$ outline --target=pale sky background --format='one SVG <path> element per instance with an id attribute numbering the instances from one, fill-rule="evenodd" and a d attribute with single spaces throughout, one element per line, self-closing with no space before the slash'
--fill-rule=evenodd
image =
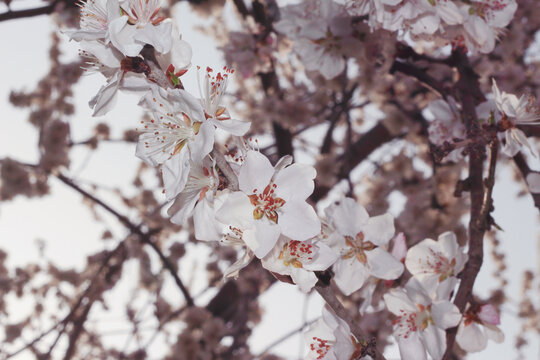
<path id="1" fill-rule="evenodd" d="M 114 218 L 100 211 L 113 231 L 115 240 L 105 244 L 100 238 L 104 227 L 89 221 L 92 216 L 79 195 L 51 177 L 51 194 L 41 199 L 30 200 L 19 197 L 10 202 L 0 203 L 0 248 L 8 253 L 8 267 L 19 266 L 39 259 L 37 240 L 46 240 L 45 257 L 61 268 L 83 268 L 87 255 L 106 247 L 112 248 L 127 232 Z M 10 156 L 17 160 L 32 163 L 37 161 L 37 132 L 26 120 L 28 111 L 13 108 L 8 102 L 9 90 L 33 89 L 49 68 L 48 53 L 51 33 L 57 30 L 47 15 L 34 18 L 0 22 L 0 47 L 3 53 L 0 69 L 0 157 Z M 472 359 L 515 359 L 514 338 L 519 328 L 514 315 L 520 295 L 522 274 L 527 268 L 539 276 L 539 223 L 538 213 L 529 197 L 516 197 L 522 187 L 513 183 L 511 168 L 499 165 L 494 193 L 495 201 L 494 219 L 504 230 L 501 247 L 505 251 L 508 268 L 506 276 L 510 282 L 507 291 L 512 300 L 504 307 L 502 315 L 502 328 L 508 339 L 502 344 L 490 343 L 485 351 L 467 358 Z M 260 298 L 262 306 L 265 310 L 263 321 L 256 329 L 250 341 L 254 354 L 258 353 L 284 334 L 298 327 L 303 321 L 318 318 L 323 301 L 315 294 L 307 297 L 291 285 L 277 283 Z M 102 143 L 89 157 L 90 150 L 80 146 L 71 153 L 72 164 L 66 174 L 84 183 L 93 183 L 133 190 L 131 182 L 140 160 L 134 156 L 135 144 Z M 141 113 L 135 96 L 121 95 L 116 108 L 105 117 L 92 118 L 87 102 L 105 81 L 100 74 L 83 77 L 75 88 L 76 115 L 69 120 L 74 141 L 86 139 L 96 124 L 105 120 L 112 128 L 111 138 L 120 138 L 125 129 L 136 127 Z M 125 280 L 106 297 L 111 307 L 109 311 L 98 308 L 92 310 L 89 324 L 102 329 L 109 344 L 122 346 L 129 331 L 121 312 L 136 279 Z M 194 30 L 194 25 L 209 23 L 197 19 L 189 10 L 188 3 L 179 3 L 175 9 L 176 19 L 184 39 L 193 45 L 193 65 L 221 67 L 225 64 L 213 41 Z M 188 257 L 181 260 L 181 277 L 190 283 L 192 295 L 206 288 L 206 279 L 192 275 L 205 266 L 204 257 L 210 255 L 207 248 L 189 244 Z M 491 276 L 494 268 L 485 245 L 486 259 L 474 290 L 480 296 L 486 295 L 497 285 Z M 273 349 L 274 353 L 292 360 L 305 352 L 300 336 L 293 336 Z M 9 322 L 22 318 L 31 300 L 11 300 Z M 530 335 L 525 359 L 540 359 L 540 340 Z M 181 295 L 171 282 L 166 291 L 166 298 L 179 307 L 182 303 Z M 106 191 L 99 191 L 98 195 L 125 213 L 128 211 Z M 77 57 L 77 43 L 67 43 L 63 45 L 66 58 Z M 186 75 L 186 89 L 198 94 L 193 70 Z M 160 359 L 163 355 L 158 339 L 149 349 L 152 359 Z M 12 7 L 20 3 L 31 8 L 41 2 L 15 0 Z M 395 358 L 398 350 L 394 347 L 387 350 L 388 358 Z M 214 292 L 209 292 L 199 300 L 202 306 Z M 134 263 L 128 263 L 125 271 L 137 272 Z M 16 360 L 32 359 L 30 355 L 22 353 Z M 135 302 L 144 303 L 148 298 L 138 298 Z M 179 233 L 177 241 L 186 241 Z M 0 13 L 6 9 L 0 3 Z M 1 325 L 6 319 L 0 318 Z"/>

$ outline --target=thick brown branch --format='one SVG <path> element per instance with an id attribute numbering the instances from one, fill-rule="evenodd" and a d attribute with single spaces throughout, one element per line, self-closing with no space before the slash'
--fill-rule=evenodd
<path id="1" fill-rule="evenodd" d="M 489 218 L 492 207 L 492 200 L 491 196 L 494 180 L 498 142 L 494 138 L 490 145 L 490 161 L 488 179 L 484 182 L 483 175 L 483 170 L 485 155 L 485 147 L 483 143 L 471 142 L 468 147 L 469 153 L 469 176 L 467 180 L 469 187 L 471 199 L 471 209 L 469 227 L 469 249 L 468 253 L 469 259 L 461 275 L 461 282 L 454 301 L 459 310 L 463 312 L 467 304 L 472 298 L 472 289 L 483 262 L 483 240 L 485 232 L 490 227 Z M 483 95 L 479 87 L 478 76 L 471 67 L 466 54 L 462 53 L 455 53 L 457 59 L 460 78 L 455 87 L 456 96 L 462 104 L 462 112 L 467 131 L 467 137 L 475 140 L 482 131 L 476 115 L 476 105 L 483 99 Z M 443 359 L 448 359 L 452 352 L 457 329 L 453 328 L 447 331 L 447 348 Z"/>

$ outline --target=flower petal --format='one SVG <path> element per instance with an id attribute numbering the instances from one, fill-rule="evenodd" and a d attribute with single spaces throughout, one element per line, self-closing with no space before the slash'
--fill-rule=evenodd
<path id="1" fill-rule="evenodd" d="M 338 259 L 333 268 L 335 274 L 334 279 L 337 285 L 344 295 L 348 296 L 362 287 L 362 286 L 369 277 L 369 271 L 366 266 L 353 257 L 348 259 Z"/>
<path id="2" fill-rule="evenodd" d="M 367 259 L 370 269 L 371 275 L 378 278 L 386 280 L 391 280 L 396 279 L 402 275 L 404 268 L 403 264 L 386 251 L 380 248 L 376 248 L 366 252 Z"/>
<path id="3" fill-rule="evenodd" d="M 294 240 L 304 241 L 320 234 L 321 230 L 321 223 L 313 207 L 305 202 L 286 202 L 284 206 L 278 211 L 278 224 L 281 228 L 281 232 L 286 236 Z"/>
<path id="4" fill-rule="evenodd" d="M 244 162 L 241 167 L 238 180 L 239 180 L 239 188 L 247 194 L 262 193 L 274 175 L 274 169 L 266 156 L 256 151 L 248 151 Z"/>

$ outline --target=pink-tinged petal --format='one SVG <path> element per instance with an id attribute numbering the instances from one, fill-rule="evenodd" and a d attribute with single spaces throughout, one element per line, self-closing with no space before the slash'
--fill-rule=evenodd
<path id="1" fill-rule="evenodd" d="M 223 130 L 235 136 L 243 136 L 249 129 L 251 125 L 251 121 L 245 121 L 232 119 L 228 120 L 218 120 L 212 117 L 211 122 L 218 128 Z"/>
<path id="2" fill-rule="evenodd" d="M 225 270 L 224 274 L 224 278 L 237 278 L 240 270 L 247 266 L 252 260 L 253 260 L 254 256 L 253 252 L 249 249 L 246 248 L 245 251 L 244 255 L 240 258 L 228 268 Z"/>
<path id="3" fill-rule="evenodd" d="M 394 258 L 401 262 L 404 262 L 407 254 L 408 248 L 407 249 L 406 238 L 403 232 L 397 234 L 394 238 L 393 245 L 391 253 Z"/>
<path id="4" fill-rule="evenodd" d="M 118 71 L 109 81 L 106 85 L 101 87 L 98 93 L 95 97 L 91 99 L 89 103 L 90 107 L 94 109 L 93 116 L 102 116 L 109 112 L 113 108 L 116 103 L 117 96 L 117 92 L 119 87 L 119 78 L 121 75 Z"/>
<path id="5" fill-rule="evenodd" d="M 274 178 L 274 182 L 277 186 L 275 190 L 277 196 L 287 201 L 285 202 L 295 200 L 304 201 L 308 196 L 312 194 L 314 187 L 314 182 L 313 180 L 316 176 L 316 171 L 312 166 L 300 164 L 293 164 L 277 172 Z"/>
<path id="6" fill-rule="evenodd" d="M 253 212 L 254 208 L 247 195 L 239 191 L 238 192 L 234 192 L 228 195 L 223 204 L 216 212 L 216 219 L 225 224 L 238 228 L 243 229 L 248 227 L 252 227 L 253 221 L 254 223 Z"/>
<path id="7" fill-rule="evenodd" d="M 262 193 L 269 184 L 274 174 L 274 169 L 267 157 L 257 151 L 248 151 L 244 162 L 241 167 L 238 180 L 239 180 L 239 188 L 247 194 L 249 195 L 255 192 Z"/>
<path id="8" fill-rule="evenodd" d="M 500 323 L 500 317 L 496 309 L 493 305 L 489 304 L 484 304 L 486 305 L 481 306 L 480 313 L 479 311 L 478 316 L 481 321 L 486 324 L 499 325 Z"/>
<path id="9" fill-rule="evenodd" d="M 195 239 L 203 241 L 218 241 L 221 237 L 221 230 L 222 226 L 216 221 L 215 214 L 215 210 L 211 203 L 208 200 L 204 199 L 196 205 L 193 216 Z"/>
<path id="10" fill-rule="evenodd" d="M 484 327 L 484 331 L 487 337 L 497 343 L 501 343 L 503 342 L 505 338 L 504 334 L 497 326 L 490 324 L 485 324 Z"/>
<path id="11" fill-rule="evenodd" d="M 433 325 L 429 325 L 421 334 L 422 340 L 427 351 L 431 356 L 433 360 L 441 360 L 446 349 L 446 335 L 445 331 Z"/>
<path id="12" fill-rule="evenodd" d="M 369 277 L 369 271 L 366 266 L 353 257 L 348 259 L 340 259 L 335 263 L 333 267 L 335 275 L 334 276 L 334 280 L 343 294 L 347 296 L 360 289 L 365 282 Z"/>
<path id="13" fill-rule="evenodd" d="M 426 352 L 423 344 L 417 332 L 411 332 L 407 338 L 403 337 L 398 337 L 398 344 L 400 355 L 402 360 L 427 360 Z"/>
<path id="14" fill-rule="evenodd" d="M 456 340 L 459 346 L 464 350 L 468 352 L 477 352 L 485 349 L 487 345 L 487 338 L 482 329 L 480 325 L 474 322 L 467 325 L 463 322 L 459 326 L 457 331 Z"/>
<path id="15" fill-rule="evenodd" d="M 254 253 L 257 258 L 261 259 L 267 255 L 275 246 L 280 236 L 280 227 L 269 221 L 260 220 L 255 222 L 254 227 L 244 231 L 242 238 L 246 244 Z"/>
<path id="16" fill-rule="evenodd" d="M 302 292 L 307 293 L 314 287 L 318 280 L 316 276 L 313 272 L 300 268 L 295 268 L 293 267 L 290 272 L 290 275 L 293 281 L 299 288 Z"/>
<path id="17" fill-rule="evenodd" d="M 400 288 L 398 289 L 391 289 L 383 296 L 385 304 L 389 311 L 398 316 L 402 315 L 402 310 L 406 312 L 416 312 L 419 310 L 416 306 L 404 291 Z"/>
<path id="18" fill-rule="evenodd" d="M 396 259 L 386 251 L 380 248 L 376 248 L 366 252 L 367 260 L 369 265 L 370 271 L 372 276 L 382 279 L 386 280 L 390 280 L 397 279 L 403 273 L 404 267 L 402 263 Z"/>
<path id="19" fill-rule="evenodd" d="M 168 201 L 172 201 L 184 188 L 188 178 L 190 167 L 189 158 L 186 151 L 180 151 L 179 153 L 173 156 L 168 160 L 163 163 L 162 170 L 162 174 L 167 202 Z"/>
<path id="20" fill-rule="evenodd" d="M 444 329 L 457 326 L 462 316 L 458 309 L 455 305 L 448 301 L 437 301 L 432 304 L 432 315 L 435 326 L 439 328 Z"/>
<path id="21" fill-rule="evenodd" d="M 151 45 L 155 48 L 157 52 L 162 53 L 167 53 L 171 50 L 172 42 L 172 21 L 164 21 L 156 26 L 152 25 L 147 25 L 143 28 L 138 30 L 134 35 L 134 39 L 140 42 Z"/>
<path id="22" fill-rule="evenodd" d="M 325 244 L 319 241 L 316 244 L 317 249 L 312 261 L 303 265 L 304 269 L 311 271 L 323 271 L 330 267 L 336 262 L 338 258 L 338 254 Z"/>
<path id="23" fill-rule="evenodd" d="M 355 236 L 361 231 L 362 231 L 365 224 L 370 217 L 364 207 L 356 203 L 356 201 L 350 198 L 344 198 L 339 205 L 333 208 L 331 220 L 336 228 L 342 235 Z"/>
<path id="24" fill-rule="evenodd" d="M 382 215 L 369 218 L 367 222 L 363 228 L 364 237 L 365 241 L 369 241 L 379 246 L 383 246 L 387 244 L 394 235 L 395 233 L 394 222 L 394 218 L 389 213 Z"/>
<path id="25" fill-rule="evenodd" d="M 281 228 L 281 232 L 286 236 L 294 240 L 304 241 L 320 234 L 321 230 L 321 223 L 313 207 L 305 202 L 298 202 L 292 201 L 286 203 L 278 212 L 278 224 Z"/>

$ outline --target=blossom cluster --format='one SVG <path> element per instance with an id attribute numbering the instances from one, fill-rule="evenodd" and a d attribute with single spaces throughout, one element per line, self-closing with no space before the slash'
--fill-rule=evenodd
<path id="1" fill-rule="evenodd" d="M 366 36 L 362 28 L 365 16 L 371 32 L 380 30 L 396 34 L 400 41 L 413 41 L 427 52 L 449 45 L 455 48 L 462 48 L 473 53 L 489 53 L 493 51 L 497 39 L 504 33 L 504 29 L 511 21 L 517 8 L 516 0 L 476 0 L 472 1 L 426 0 L 307 0 L 298 4 L 288 5 L 281 9 L 281 19 L 274 26 L 275 30 L 293 41 L 293 49 L 300 58 L 307 71 L 319 71 L 326 79 L 334 78 L 344 71 L 347 58 L 352 58 Z"/>
<path id="2" fill-rule="evenodd" d="M 373 216 L 353 198 L 344 198 L 326 209 L 322 218 L 307 201 L 314 189 L 315 168 L 294 162 L 291 156 L 284 156 L 274 166 L 265 155 L 242 138 L 250 129 L 250 121 L 234 119 L 225 104 L 224 95 L 234 71 L 226 66 L 219 72 L 207 67 L 199 78 L 199 93 L 196 97 L 184 88 L 180 77 L 191 68 L 191 46 L 183 40 L 170 20 L 159 16 L 159 0 L 88 0 L 81 5 L 81 29 L 67 32 L 71 39 L 78 41 L 90 68 L 105 76 L 107 82 L 90 102 L 96 116 L 106 114 L 114 105 L 118 90 L 141 93 L 140 105 L 152 115 L 141 123 L 136 155 L 149 165 L 161 168 L 165 198 L 170 204 L 168 211 L 173 223 L 183 225 L 192 217 L 195 238 L 202 241 L 215 241 L 245 249 L 244 256 L 225 271 L 225 276 L 234 276 L 255 258 L 260 259 L 262 266 L 279 277 L 290 279 L 301 291 L 308 292 L 318 283 L 317 273 L 330 269 L 336 286 L 346 296 L 360 291 L 366 305 L 361 311 L 368 312 L 376 284 L 383 283 L 389 288 L 383 296 L 387 310 L 395 315 L 394 329 L 403 359 L 442 358 L 446 348 L 445 330 L 459 325 L 456 340 L 465 351 L 477 351 L 485 347 L 488 337 L 500 342 L 502 335 L 496 326 L 500 319 L 490 304 L 470 304 L 463 315 L 451 301 L 458 282 L 457 276 L 465 267 L 467 257 L 452 231 L 443 234 L 436 240 L 426 239 L 407 250 L 404 235 L 395 233 L 394 220 L 389 213 Z M 274 26 L 278 32 L 285 33 L 295 41 L 294 47 L 308 70 L 318 70 L 328 80 L 344 71 L 346 54 L 357 39 L 351 15 L 368 15 L 371 29 L 401 30 L 414 38 L 463 43 L 471 51 L 490 52 L 496 35 L 511 19 L 516 6 L 514 1 L 365 0 L 343 6 L 330 0 L 312 0 L 284 8 L 281 20 Z M 310 344 L 307 359 L 351 359 L 359 357 L 365 345 L 353 335 L 346 322 L 325 309 L 321 320 L 310 329 L 307 336 Z M 527 142 L 517 124 L 534 122 L 539 118 L 531 113 L 528 100 L 499 91 L 494 82 L 493 94 L 494 107 L 489 116 L 503 128 L 509 155 Z M 438 143 L 464 136 L 465 129 L 450 124 L 459 124 L 457 104 L 440 100 L 429 107 L 440 125 L 430 130 L 432 141 Z M 236 153 L 222 154 L 216 146 L 215 134 L 218 129 L 231 135 L 236 145 Z M 397 281 L 406 270 L 412 276 L 402 288 Z"/>

